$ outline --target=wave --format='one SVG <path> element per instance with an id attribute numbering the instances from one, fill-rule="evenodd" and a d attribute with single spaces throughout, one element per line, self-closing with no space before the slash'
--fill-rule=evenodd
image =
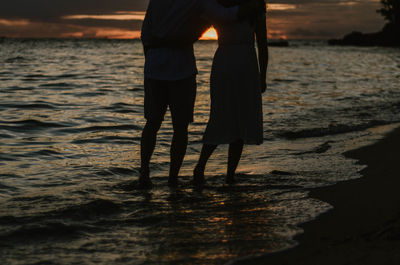
<path id="1" fill-rule="evenodd" d="M 20 91 L 29 91 L 34 90 L 37 88 L 35 87 L 28 87 L 30 86 L 26 87 L 16 86 L 11 86 L 10 88 L 9 86 L 7 90 L 4 90 L 4 92 L 11 93 L 9 92 Z"/>
<path id="2" fill-rule="evenodd" d="M 59 197 L 55 196 L 47 195 L 39 195 L 41 196 L 23 197 L 14 197 L 11 199 L 12 201 L 23 202 L 33 202 L 37 203 L 40 202 L 51 203 L 56 201 L 59 200 Z M 0 219 L 1 220 L 1 217 Z M 0 222 L 1 224 L 1 221 Z"/>
<path id="3" fill-rule="evenodd" d="M 89 202 L 77 205 L 73 205 L 57 210 L 51 211 L 29 216 L 0 216 L 0 225 L 21 225 L 38 224 L 58 222 L 59 220 L 68 221 L 81 221 L 94 220 L 100 217 L 116 214 L 121 211 L 121 205 L 118 204 L 109 200 L 97 199 Z M 40 201 L 43 201 L 47 203 L 57 200 L 57 197 L 49 196 L 35 196 L 33 197 L 27 197 L 19 198 L 19 200 L 27 201 L 32 203 L 36 203 Z M 18 201 L 18 198 L 14 199 Z"/>
<path id="4" fill-rule="evenodd" d="M 48 76 L 40 74 L 27 74 L 29 75 L 24 75 L 25 78 L 48 78 Z"/>
<path id="5" fill-rule="evenodd" d="M 0 74 L 0 76 L 5 75 L 13 75 L 14 73 L 15 72 L 7 71 L 1 71 Z"/>
<path id="6" fill-rule="evenodd" d="M 84 204 L 71 206 L 62 210 L 53 212 L 54 213 L 48 213 L 48 215 L 60 218 L 68 218 L 74 220 L 83 220 L 96 218 L 100 216 L 109 215 L 117 213 L 121 211 L 121 206 L 118 204 L 109 200 L 99 199 L 95 200 Z"/>
<path id="7" fill-rule="evenodd" d="M 394 122 L 374 120 L 364 124 L 352 125 L 339 124 L 335 125 L 331 125 L 325 128 L 317 128 L 305 129 L 297 131 L 284 131 L 276 134 L 281 137 L 288 139 L 297 139 L 301 138 L 320 137 L 331 135 L 341 134 L 360 131 L 366 130 L 366 129 L 382 125 L 386 125 Z"/>
<path id="8" fill-rule="evenodd" d="M 53 159 L 63 159 L 64 154 L 53 150 L 47 149 L 42 149 L 42 150 L 26 153 L 19 156 L 24 157 L 43 157 L 41 158 L 45 157 Z"/>
<path id="9" fill-rule="evenodd" d="M 62 74 L 54 77 L 55 79 L 64 78 L 74 78 L 80 76 L 77 74 Z"/>
<path id="10" fill-rule="evenodd" d="M 7 190 L 15 191 L 19 190 L 18 188 L 9 186 L 4 184 L 0 183 L 0 190 L 4 190 L 2 191 Z"/>
<path id="11" fill-rule="evenodd" d="M 331 147 L 330 143 L 333 143 L 333 141 L 328 141 L 320 145 L 309 151 L 302 152 L 296 153 L 296 155 L 311 154 L 321 154 L 327 152 Z"/>
<path id="12" fill-rule="evenodd" d="M 141 127 L 136 125 L 115 125 L 111 126 L 94 126 L 79 128 L 74 128 L 62 129 L 58 130 L 58 132 L 67 133 L 73 133 L 92 132 L 110 131 L 114 131 L 137 130 L 141 130 Z"/>
<path id="13" fill-rule="evenodd" d="M 11 108 L 22 109 L 55 109 L 56 107 L 51 104 L 47 103 L 30 103 L 26 104 L 0 104 L 0 109 L 7 109 Z"/>
<path id="14" fill-rule="evenodd" d="M 292 79 L 288 79 L 276 78 L 271 81 L 276 82 L 280 82 L 289 83 L 296 82 L 299 80 Z"/>
<path id="15" fill-rule="evenodd" d="M 89 98 L 98 96 L 102 96 L 106 95 L 106 93 L 99 91 L 97 92 L 89 92 L 77 93 L 71 94 L 75 97 L 80 98 L 88 97 Z"/>
<path id="16" fill-rule="evenodd" d="M 29 59 L 22 56 L 15 56 L 17 57 L 12 57 L 8 58 L 3 62 L 7 63 L 17 63 L 29 61 Z"/>
<path id="17" fill-rule="evenodd" d="M 12 154 L 0 153 L 0 161 L 17 161 L 17 159 Z"/>
<path id="18" fill-rule="evenodd" d="M 87 232 L 95 232 L 101 230 L 90 225 L 74 224 L 67 224 L 63 222 L 50 222 L 48 223 L 36 224 L 32 224 L 24 225 L 18 228 L 8 232 L 0 234 L 0 238 L 1 244 L 6 245 L 14 243 L 21 244 L 30 242 L 35 241 L 40 241 L 48 239 L 57 240 L 62 240 L 78 238 L 82 236 Z"/>
<path id="19" fill-rule="evenodd" d="M 6 138 L 9 139 L 13 138 L 13 136 L 6 134 L 0 133 L 0 138 L 4 138 L 2 139 Z"/>
<path id="20" fill-rule="evenodd" d="M 30 120 L 10 121 L 1 121 L 0 119 L 0 129 L 2 129 L 17 132 L 24 132 L 36 130 L 40 130 L 52 128 L 68 127 L 72 125 L 72 124 L 65 123 L 59 122 L 46 122 L 33 119 L 28 119 Z M 6 124 L 12 124 L 10 125 L 4 125 Z"/>
<path id="21" fill-rule="evenodd" d="M 116 103 L 111 105 L 103 108 L 105 110 L 109 110 L 113 112 L 120 113 L 141 113 L 143 106 L 140 106 L 128 104 L 120 102 L 121 103 Z M 139 109 L 134 109 L 136 108 L 141 108 Z"/>
<path id="22" fill-rule="evenodd" d="M 8 173 L 6 174 L 0 174 L 0 176 L 2 179 L 9 178 L 15 179 L 16 178 L 21 178 L 24 176 L 13 174 Z"/>
<path id="23" fill-rule="evenodd" d="M 54 83 L 42 84 L 38 86 L 41 88 L 52 89 L 56 90 L 63 89 L 74 88 L 78 86 L 79 85 L 74 85 L 69 83 L 61 82 L 56 82 L 58 83 Z"/>
<path id="24" fill-rule="evenodd" d="M 132 144 L 139 141 L 140 139 L 140 137 L 131 137 L 111 136 L 106 136 L 104 137 L 97 138 L 91 139 L 80 139 L 72 141 L 73 144 L 84 144 L 91 143 L 110 144 Z"/>
<path id="25" fill-rule="evenodd" d="M 106 169 L 96 172 L 97 175 L 107 176 L 118 175 L 138 175 L 139 171 L 138 169 L 127 168 L 117 167 L 114 167 Z"/>

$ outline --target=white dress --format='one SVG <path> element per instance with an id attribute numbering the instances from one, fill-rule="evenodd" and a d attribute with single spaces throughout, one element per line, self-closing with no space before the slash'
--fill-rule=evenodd
<path id="1" fill-rule="evenodd" d="M 227 144 L 235 141 L 241 139 L 247 144 L 261 144 L 263 140 L 262 97 L 260 86 L 258 62 L 255 47 L 255 26 L 246 21 L 238 22 L 215 24 L 219 37 L 218 41 L 219 45 L 214 57 L 211 74 L 210 88 L 211 104 L 210 117 L 203 138 L 203 143 L 208 144 Z"/>

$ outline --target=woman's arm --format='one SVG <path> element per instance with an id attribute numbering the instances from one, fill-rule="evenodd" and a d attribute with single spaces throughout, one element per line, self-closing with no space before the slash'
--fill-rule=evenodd
<path id="1" fill-rule="evenodd" d="M 260 77 L 261 91 L 264 92 L 266 91 L 266 76 L 268 61 L 268 53 L 267 38 L 266 19 L 265 12 L 261 12 L 263 13 L 257 16 L 256 25 L 256 36 L 258 51 L 258 59 L 259 63 Z M 265 4 L 264 7 L 265 9 Z"/>

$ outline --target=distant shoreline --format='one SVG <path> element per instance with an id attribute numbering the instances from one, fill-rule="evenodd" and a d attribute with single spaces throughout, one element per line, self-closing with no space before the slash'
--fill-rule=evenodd
<path id="1" fill-rule="evenodd" d="M 332 39 L 328 40 L 328 44 L 332 45 L 347 46 L 370 46 L 393 47 L 400 47 L 400 29 L 394 26 L 387 24 L 381 31 L 373 33 L 365 33 L 354 31 L 346 35 L 341 39 Z"/>

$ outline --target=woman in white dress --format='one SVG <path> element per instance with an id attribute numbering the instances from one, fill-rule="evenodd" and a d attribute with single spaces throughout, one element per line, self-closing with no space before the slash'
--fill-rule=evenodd
<path id="1" fill-rule="evenodd" d="M 259 144 L 263 142 L 262 95 L 266 88 L 266 74 L 268 61 L 267 38 L 264 0 L 260 0 L 260 11 L 255 17 L 229 23 L 212 22 L 218 33 L 218 48 L 214 56 L 211 74 L 210 88 L 211 104 L 210 117 L 203 138 L 203 145 L 199 160 L 194 170 L 194 185 L 201 186 L 205 183 L 204 172 L 208 159 L 219 144 L 229 144 L 228 163 L 226 182 L 230 184 L 234 182 L 234 175 L 241 156 L 244 144 Z M 236 5 L 245 0 L 218 0 L 219 3 L 227 7 Z M 255 48 L 255 37 L 257 41 L 258 57 Z"/>

